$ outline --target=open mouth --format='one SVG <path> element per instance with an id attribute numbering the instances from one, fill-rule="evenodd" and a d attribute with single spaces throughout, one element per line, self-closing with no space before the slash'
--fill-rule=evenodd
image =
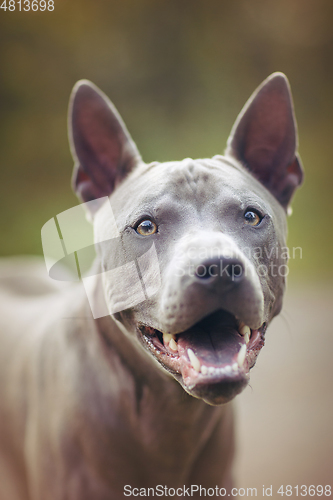
<path id="1" fill-rule="evenodd" d="M 177 334 L 164 333 L 146 325 L 141 324 L 138 329 L 139 335 L 145 346 L 165 368 L 177 378 L 186 391 L 194 396 L 202 398 L 211 404 L 220 404 L 228 401 L 241 391 L 248 382 L 249 378 L 249 371 L 254 365 L 257 357 L 264 344 L 264 336 L 266 329 L 265 322 L 258 330 L 251 329 L 239 321 L 231 314 L 223 310 L 219 310 L 203 319 L 187 330 Z"/>

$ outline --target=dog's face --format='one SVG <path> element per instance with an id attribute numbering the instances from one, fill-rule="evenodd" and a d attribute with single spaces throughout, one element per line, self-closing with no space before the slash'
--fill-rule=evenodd
<path id="1" fill-rule="evenodd" d="M 139 342 L 159 364 L 176 378 L 188 393 L 211 404 L 219 404 L 229 401 L 248 383 L 250 370 L 264 342 L 264 336 L 268 323 L 281 309 L 286 274 L 287 252 L 285 248 L 286 228 L 286 212 L 295 188 L 302 182 L 302 170 L 296 154 L 296 133 L 289 87 L 283 74 L 275 74 L 262 84 L 249 101 L 236 122 L 229 139 L 226 155 L 204 160 L 187 159 L 177 162 L 144 164 L 119 115 L 104 95 L 88 82 L 81 82 L 74 90 L 70 110 L 72 151 L 75 159 L 74 186 L 83 201 L 97 200 L 93 219 L 97 241 L 102 241 L 110 223 L 105 205 L 99 206 L 98 199 L 108 194 L 120 237 L 118 251 L 109 251 L 108 245 L 96 246 L 103 270 L 122 267 L 125 259 L 139 259 L 153 251 L 158 257 L 158 269 L 139 269 L 146 277 L 145 300 L 117 312 L 114 317 L 123 324 L 134 342 Z M 114 298 L 121 302 L 132 290 L 110 279 L 107 272 L 103 274 L 105 297 L 111 311 Z M 155 280 L 158 272 L 159 287 L 149 294 L 150 283 Z"/>

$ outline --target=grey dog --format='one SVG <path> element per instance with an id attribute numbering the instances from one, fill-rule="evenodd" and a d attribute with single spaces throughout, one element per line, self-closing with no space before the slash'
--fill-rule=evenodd
<path id="1" fill-rule="evenodd" d="M 281 311 L 285 282 L 287 256 L 285 252 L 286 218 L 295 189 L 301 184 L 303 175 L 297 152 L 297 134 L 289 83 L 283 74 L 275 73 L 262 83 L 245 105 L 230 134 L 225 155 L 204 159 L 145 164 L 118 113 L 105 95 L 90 82 L 82 81 L 75 86 L 70 103 L 70 145 L 75 162 L 73 185 L 79 199 L 87 205 L 94 228 L 97 257 L 91 281 L 94 299 L 97 304 L 105 303 L 110 314 L 94 318 L 82 284 L 71 285 L 59 292 L 47 275 L 42 279 L 39 264 L 30 265 L 5 263 L 2 267 L 0 357 L 0 500 L 106 500 L 156 493 L 166 486 L 199 495 L 194 486 L 231 489 L 234 446 L 233 399 L 248 384 L 249 374 L 263 345 L 267 325 Z M 123 279 L 113 271 L 153 249 L 158 263 L 158 272 L 136 267 L 146 278 L 143 298 L 128 306 L 135 283 L 128 274 Z M 110 203 L 118 233 L 117 245 L 101 244 L 109 230 Z M 157 278 L 158 286 L 149 294 L 149 285 Z"/>

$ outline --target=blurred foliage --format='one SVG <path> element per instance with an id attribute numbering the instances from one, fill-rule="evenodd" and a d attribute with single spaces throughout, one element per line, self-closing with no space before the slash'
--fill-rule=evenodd
<path id="1" fill-rule="evenodd" d="M 1 254 L 41 253 L 40 229 L 49 218 L 78 203 L 69 186 L 72 164 L 67 141 L 66 119 L 68 98 L 72 87 L 78 79 L 88 78 L 98 85 L 115 103 L 146 161 L 180 159 L 184 157 L 209 157 L 223 152 L 229 131 L 241 107 L 258 84 L 273 71 L 285 71 L 291 83 L 299 125 L 300 151 L 306 171 L 306 183 L 295 199 L 290 225 L 289 245 L 303 247 L 303 258 L 291 262 L 292 274 L 297 277 L 323 279 L 332 277 L 332 218 L 329 210 L 333 176 L 331 165 L 333 121 L 333 32 L 332 28 L 333 4 L 331 0 L 231 0 L 139 0 L 55 0 L 55 12 L 0 12 L 0 141 L 1 163 L 0 172 Z"/>

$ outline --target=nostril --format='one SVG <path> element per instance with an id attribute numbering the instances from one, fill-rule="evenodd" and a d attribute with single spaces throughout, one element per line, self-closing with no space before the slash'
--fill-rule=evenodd
<path id="1" fill-rule="evenodd" d="M 223 258 L 212 261 L 205 262 L 198 265 L 195 271 L 195 277 L 199 279 L 199 280 L 214 281 L 219 278 L 229 281 L 233 281 L 237 282 L 241 280 L 243 276 L 244 272 L 244 268 L 242 263 L 238 259 Z"/>
<path id="2" fill-rule="evenodd" d="M 214 277 L 216 276 L 212 274 L 211 269 L 212 266 L 208 266 L 204 264 L 200 264 L 197 268 L 195 272 L 195 275 L 197 278 L 206 280 L 210 278 Z"/>

